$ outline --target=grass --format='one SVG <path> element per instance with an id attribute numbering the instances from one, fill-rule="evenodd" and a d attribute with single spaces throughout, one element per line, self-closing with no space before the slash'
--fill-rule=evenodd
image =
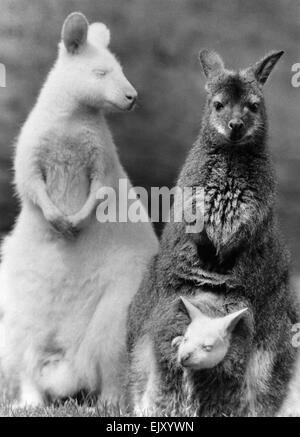
<path id="1" fill-rule="evenodd" d="M 112 406 L 98 402 L 93 404 L 89 401 L 81 403 L 75 400 L 70 399 L 62 403 L 56 403 L 47 407 L 29 408 L 14 408 L 11 403 L 5 402 L 0 403 L 0 417 L 11 417 L 9 418 L 18 417 L 100 417 L 104 418 L 109 417 L 134 417 L 128 411 L 124 410 L 117 406 Z M 193 417 L 188 414 L 189 410 L 183 407 L 179 417 Z M 170 417 L 170 411 L 166 410 L 164 413 L 160 413 L 160 416 L 165 417 Z"/>
<path id="2" fill-rule="evenodd" d="M 65 402 L 60 404 L 56 404 L 45 407 L 31 408 L 13 408 L 10 403 L 4 402 L 0 404 L 0 417 L 75 417 L 128 417 L 127 413 L 122 411 L 117 407 L 113 407 L 103 404 L 98 403 L 93 406 L 88 402 L 81 404 L 74 400 L 68 400 Z"/>
<path id="3" fill-rule="evenodd" d="M 100 417 L 104 418 L 111 417 L 132 417 L 131 415 L 117 407 L 112 407 L 99 403 L 96 405 L 92 406 L 88 403 L 80 404 L 77 401 L 69 400 L 65 402 L 57 405 L 52 405 L 47 407 L 29 408 L 17 409 L 13 408 L 11 404 L 7 403 L 0 403 L 0 417 L 7 417 L 11 418 L 18 417 L 28 417 L 32 418 L 37 417 L 47 417 L 51 418 L 60 417 L 80 417 L 89 418 L 87 417 L 95 418 Z M 297 413 L 291 412 L 287 417 L 300 417 Z M 182 417 L 190 417 L 187 415 L 182 413 Z M 168 417 L 167 413 L 164 417 Z"/>

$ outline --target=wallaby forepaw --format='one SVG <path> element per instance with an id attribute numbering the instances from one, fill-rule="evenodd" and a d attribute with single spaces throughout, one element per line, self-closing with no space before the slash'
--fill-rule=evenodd
<path id="1" fill-rule="evenodd" d="M 55 231 L 61 236 L 67 239 L 72 239 L 76 238 L 79 232 L 79 229 L 75 227 L 67 220 L 63 218 L 58 218 L 51 221 L 50 220 L 50 224 L 54 230 Z"/>
<path id="2" fill-rule="evenodd" d="M 90 217 L 82 216 L 80 214 L 76 214 L 68 217 L 68 220 L 73 228 L 77 230 L 77 232 L 79 232 L 87 225 L 89 220 L 90 220 Z"/>

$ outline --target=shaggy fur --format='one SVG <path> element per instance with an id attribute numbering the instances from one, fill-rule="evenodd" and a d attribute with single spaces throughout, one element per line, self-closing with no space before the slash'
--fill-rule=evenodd
<path id="1" fill-rule="evenodd" d="M 109 30 L 101 23 L 88 24 L 84 16 L 77 13 L 67 18 L 63 28 L 58 59 L 43 88 L 36 104 L 22 129 L 16 148 L 15 167 L 16 190 L 21 202 L 21 211 L 11 235 L 5 239 L 2 248 L 0 307 L 3 314 L 0 323 L 0 361 L 4 382 L 0 388 L 21 405 L 32 406 L 43 403 L 49 395 L 52 399 L 69 396 L 82 389 L 100 394 L 104 401 L 120 401 L 121 379 L 124 369 L 126 315 L 129 303 L 138 288 L 148 261 L 157 252 L 157 241 L 150 223 L 99 223 L 96 218 L 97 190 L 106 186 L 118 189 L 118 180 L 128 178 L 119 161 L 112 137 L 104 117 L 106 112 L 114 108 L 131 109 L 137 93 L 124 76 L 121 67 L 108 48 Z"/>
<path id="2" fill-rule="evenodd" d="M 167 224 L 162 237 L 160 253 L 155 256 L 129 311 L 128 326 L 128 349 L 130 356 L 128 395 L 131 406 L 135 411 L 146 405 L 149 411 L 158 414 L 168 406 L 173 414 L 180 414 L 188 406 L 190 413 L 205 416 L 234 415 L 275 415 L 285 398 L 295 359 L 295 351 L 291 344 L 292 326 L 297 320 L 295 297 L 289 289 L 288 255 L 279 235 L 274 212 L 274 177 L 266 140 L 267 123 L 262 87 L 283 52 L 273 53 L 248 69 L 237 72 L 227 71 L 220 57 L 214 52 L 202 51 L 201 62 L 208 80 L 206 86 L 208 95 L 201 133 L 186 161 L 178 181 L 178 187 L 203 187 L 205 192 L 204 227 L 199 234 L 187 234 L 185 222 Z M 177 363 L 171 345 L 173 339 L 186 331 L 188 320 L 175 303 L 180 295 L 201 298 L 207 295 L 208 300 L 220 297 L 224 314 L 248 307 L 250 316 L 233 331 L 229 352 L 223 362 L 214 369 L 186 373 Z M 143 361 L 138 352 L 138 345 L 146 341 L 151 344 L 152 368 L 156 373 L 152 378 L 151 398 L 146 404 L 141 401 L 149 384 L 146 361 L 142 370 L 135 363 Z"/>

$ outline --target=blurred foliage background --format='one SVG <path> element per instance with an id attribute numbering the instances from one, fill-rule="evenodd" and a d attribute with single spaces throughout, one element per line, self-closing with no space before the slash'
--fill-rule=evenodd
<path id="1" fill-rule="evenodd" d="M 258 59 L 271 49 L 283 49 L 286 53 L 266 87 L 266 96 L 269 110 L 270 130 L 270 140 L 279 182 L 279 198 L 278 207 L 284 232 L 292 250 L 294 269 L 300 272 L 300 116 L 299 112 L 300 90 L 291 86 L 291 65 L 300 61 L 300 2 L 296 0 L 20 0 L 0 0 L 0 62 L 6 65 L 7 73 L 7 87 L 0 90 L 0 233 L 5 233 L 11 228 L 18 207 L 12 191 L 12 170 L 13 144 L 19 130 L 34 102 L 45 77 L 54 62 L 62 24 L 67 14 L 80 9 L 91 21 L 103 21 L 110 27 L 112 34 L 111 48 L 123 62 L 125 73 L 139 91 L 140 104 L 134 113 L 116 115 L 112 118 L 111 123 L 122 161 L 134 184 L 146 187 L 166 185 L 172 186 L 199 129 L 204 99 L 203 81 L 197 58 L 198 50 L 203 47 L 213 48 L 220 52 L 229 67 L 246 66 Z"/>

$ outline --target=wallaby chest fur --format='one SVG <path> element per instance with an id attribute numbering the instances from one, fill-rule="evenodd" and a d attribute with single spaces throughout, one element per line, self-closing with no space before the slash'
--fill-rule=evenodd
<path id="1" fill-rule="evenodd" d="M 37 159 L 39 159 L 49 195 L 54 204 L 61 209 L 61 211 L 68 215 L 79 211 L 88 197 L 90 182 L 90 172 L 95 162 L 102 162 L 103 168 L 103 173 L 102 177 L 105 178 L 116 170 L 115 156 L 107 151 L 106 145 L 108 141 L 104 136 L 98 126 L 85 126 L 80 129 L 76 125 L 81 124 L 85 121 L 76 119 L 72 122 L 58 128 L 54 131 L 45 132 L 39 140 L 39 146 L 37 152 Z"/>
<path id="2" fill-rule="evenodd" d="M 204 188 L 205 196 L 205 209 L 204 214 L 205 230 L 217 251 L 221 254 L 223 249 L 232 243 L 237 232 L 247 226 L 250 232 L 252 227 L 256 227 L 255 218 L 259 219 L 268 214 L 274 202 L 274 181 L 268 153 L 264 151 L 258 153 L 255 144 L 252 149 L 243 151 L 236 147 L 227 147 L 209 153 L 205 153 L 205 144 L 213 140 L 209 134 L 204 131 L 203 135 L 192 151 L 179 180 L 179 187 L 192 186 L 199 186 Z M 193 174 L 192 168 L 196 161 L 198 164 L 197 173 Z"/>

